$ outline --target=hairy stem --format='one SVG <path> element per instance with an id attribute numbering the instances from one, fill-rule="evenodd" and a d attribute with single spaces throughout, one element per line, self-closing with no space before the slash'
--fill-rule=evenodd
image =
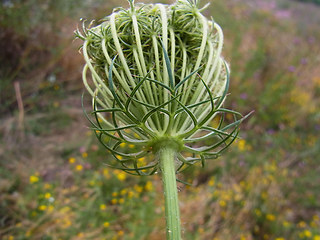
<path id="1" fill-rule="evenodd" d="M 166 230 L 167 240 L 180 240 L 181 238 L 180 216 L 179 212 L 178 197 L 176 180 L 175 169 L 175 163 L 174 159 L 175 157 L 176 151 L 170 147 L 165 147 L 159 150 L 160 158 L 160 163 L 162 174 L 163 185 L 165 201 L 165 205 L 166 225 L 167 226 Z"/>

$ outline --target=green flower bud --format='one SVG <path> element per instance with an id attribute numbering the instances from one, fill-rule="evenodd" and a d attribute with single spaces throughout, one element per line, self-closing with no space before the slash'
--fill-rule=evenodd
<path id="1" fill-rule="evenodd" d="M 203 163 L 206 158 L 215 158 L 227 147 L 231 144 L 238 134 L 238 127 L 242 119 L 238 120 L 239 113 L 222 108 L 227 92 L 229 84 L 229 72 L 228 65 L 221 55 L 223 44 L 223 32 L 218 24 L 202 15 L 197 3 L 190 0 L 179 0 L 172 5 L 156 4 L 135 4 L 131 0 L 129 9 L 120 8 L 104 19 L 102 23 L 94 27 L 83 27 L 82 33 L 76 32 L 77 37 L 84 41 L 82 49 L 86 63 L 83 72 L 83 83 L 92 97 L 93 113 L 95 121 L 88 116 L 100 141 L 115 157 L 117 161 L 109 164 L 131 173 L 142 175 L 155 173 L 158 168 L 158 162 L 157 153 L 161 148 L 170 146 L 177 152 L 176 159 L 176 168 L 178 172 L 199 161 Z M 234 115 L 235 121 L 225 126 L 222 121 L 225 113 Z M 209 126 L 212 119 L 218 119 L 216 126 Z M 145 159 L 143 164 L 139 162 L 141 158 Z"/>

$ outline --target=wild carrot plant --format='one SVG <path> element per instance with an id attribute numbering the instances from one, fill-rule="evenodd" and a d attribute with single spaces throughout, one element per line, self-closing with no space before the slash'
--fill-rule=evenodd
<path id="1" fill-rule="evenodd" d="M 118 8 L 95 27 L 93 22 L 87 28 L 84 23 L 81 31 L 76 31 L 76 36 L 83 40 L 82 51 L 86 63 L 83 70 L 83 82 L 92 99 L 92 112 L 87 116 L 98 139 L 110 152 L 115 157 L 107 163 L 110 167 L 117 168 L 134 175 L 149 175 L 161 173 L 165 200 L 167 231 L 167 239 L 181 239 L 180 221 L 176 180 L 176 174 L 199 162 L 204 166 L 206 159 L 215 159 L 236 139 L 239 132 L 239 125 L 244 118 L 237 112 L 223 108 L 223 104 L 226 98 L 229 84 L 229 66 L 221 56 L 223 44 L 223 35 L 221 27 L 215 22 L 203 16 L 197 0 L 179 0 L 172 5 L 156 4 L 136 4 L 130 0 L 130 9 Z M 215 127 L 208 125 L 213 119 L 217 122 Z M 226 113 L 230 117 L 225 121 Z M 126 144 L 133 147 L 124 148 Z"/>

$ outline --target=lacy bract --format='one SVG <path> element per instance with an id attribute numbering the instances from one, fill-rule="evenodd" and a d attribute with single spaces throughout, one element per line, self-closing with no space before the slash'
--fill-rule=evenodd
<path id="1" fill-rule="evenodd" d="M 178 172 L 197 162 L 203 162 L 208 158 L 215 158 L 234 141 L 238 133 L 238 127 L 242 119 L 240 114 L 222 107 L 229 86 L 229 72 L 228 65 L 221 56 L 223 44 L 223 32 L 218 24 L 202 15 L 197 2 L 180 0 L 171 5 L 157 4 L 147 4 L 135 5 L 131 1 L 129 9 L 117 9 L 99 25 L 92 27 L 83 25 L 82 31 L 76 31 L 76 36 L 84 41 L 82 50 L 86 63 L 83 70 L 83 82 L 92 99 L 93 112 L 87 115 L 99 140 L 116 158 L 107 164 L 133 174 L 145 175 L 157 172 L 158 164 L 157 152 L 165 145 L 176 149 L 176 168 Z M 224 124 L 224 115 L 228 116 L 228 121 Z"/>

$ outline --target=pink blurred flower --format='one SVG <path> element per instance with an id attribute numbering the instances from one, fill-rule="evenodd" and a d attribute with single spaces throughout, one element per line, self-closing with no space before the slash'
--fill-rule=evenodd
<path id="1" fill-rule="evenodd" d="M 275 16 L 280 19 L 287 19 L 291 17 L 291 12 L 288 10 L 278 10 L 275 12 Z"/>

